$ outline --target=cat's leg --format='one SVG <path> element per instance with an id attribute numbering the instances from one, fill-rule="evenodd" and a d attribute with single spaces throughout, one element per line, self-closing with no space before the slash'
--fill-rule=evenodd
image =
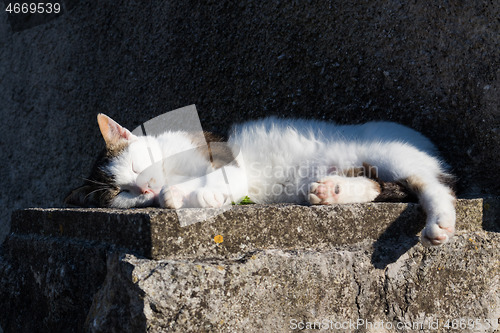
<path id="1" fill-rule="evenodd" d="M 181 186 L 165 186 L 161 191 L 159 197 L 160 206 L 164 208 L 178 209 L 183 208 L 219 208 L 228 203 L 228 196 L 221 191 L 219 191 L 205 187 L 185 192 L 184 191 Z"/>
<path id="2" fill-rule="evenodd" d="M 160 207 L 164 208 L 177 209 L 183 208 L 185 204 L 186 194 L 185 192 L 176 186 L 163 186 L 159 194 L 158 199 Z"/>
<path id="3" fill-rule="evenodd" d="M 438 176 L 413 175 L 404 179 L 409 189 L 415 193 L 418 197 L 419 201 L 427 215 L 426 225 L 421 234 L 421 240 L 423 244 L 427 246 L 434 245 L 440 245 L 445 243 L 455 234 L 455 227 L 456 215 L 455 208 L 456 198 L 451 188 L 441 182 Z"/>
<path id="4" fill-rule="evenodd" d="M 247 182 L 245 176 L 240 168 L 233 166 L 227 166 L 216 170 L 204 176 L 171 186 L 164 186 L 160 192 L 159 197 L 160 207 L 179 209 L 177 208 L 218 208 L 225 205 L 229 205 L 233 202 L 237 202 L 247 194 Z"/>
<path id="5" fill-rule="evenodd" d="M 452 190 L 446 185 L 441 183 L 438 176 L 412 175 L 399 181 L 406 185 L 419 199 L 419 201 L 427 215 L 426 226 L 422 231 L 421 238 L 423 244 L 427 246 L 444 244 L 452 237 L 455 231 L 455 222 L 456 218 L 455 207 L 456 198 Z M 373 201 L 380 193 L 380 188 L 377 182 L 365 177 L 348 177 L 335 175 L 326 177 L 317 182 L 313 182 L 310 186 L 308 199 L 311 204 L 316 205 L 320 204 L 325 205 L 339 203 L 360 203 Z"/>
<path id="6" fill-rule="evenodd" d="M 375 181 L 366 177 L 349 177 L 337 175 L 331 175 L 325 177 L 318 181 L 311 183 L 309 190 L 308 199 L 311 204 L 315 205 L 320 204 L 325 205 L 337 203 L 341 204 L 346 203 L 360 203 L 373 201 L 380 193 L 380 185 Z"/>
<path id="7" fill-rule="evenodd" d="M 418 198 L 420 203 L 426 214 L 426 224 L 422 232 L 421 240 L 424 245 L 440 245 L 446 243 L 453 235 L 455 231 L 455 222 L 456 218 L 455 207 L 456 198 L 451 188 L 442 181 L 451 177 L 445 173 L 442 162 L 437 158 L 423 151 L 417 149 L 407 144 L 397 143 L 371 145 L 368 150 L 366 148 L 363 160 L 372 165 L 377 166 L 380 178 L 387 181 L 396 181 L 406 185 Z"/>
<path id="8" fill-rule="evenodd" d="M 169 186 L 164 186 L 160 192 L 159 197 L 159 202 L 161 207 L 174 209 L 187 208 L 218 208 L 224 206 L 222 205 L 230 204 L 229 197 L 225 192 L 217 189 L 208 187 L 194 188 L 185 184 Z"/>

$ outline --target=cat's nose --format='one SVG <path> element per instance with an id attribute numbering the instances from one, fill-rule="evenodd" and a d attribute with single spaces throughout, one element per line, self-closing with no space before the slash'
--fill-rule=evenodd
<path id="1" fill-rule="evenodd" d="M 151 193 L 154 194 L 154 191 L 152 189 L 148 188 L 147 189 L 143 189 L 142 191 L 142 195 L 143 194 Z"/>

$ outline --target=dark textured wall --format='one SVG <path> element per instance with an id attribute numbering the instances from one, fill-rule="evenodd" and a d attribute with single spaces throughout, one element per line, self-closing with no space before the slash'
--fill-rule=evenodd
<path id="1" fill-rule="evenodd" d="M 94 157 L 103 146 L 95 120 L 97 112 L 104 112 L 130 128 L 164 112 L 190 104 L 196 104 L 205 129 L 224 132 L 231 122 L 271 115 L 320 118 L 345 123 L 372 120 L 397 121 L 421 131 L 436 143 L 461 179 L 460 189 L 463 196 L 500 193 L 496 171 L 499 167 L 500 36 L 500 5 L 495 1 L 460 1 L 411 2 L 392 0 L 364 1 L 141 1 L 90 1 L 66 0 L 63 15 L 35 20 L 6 14 L 0 2 L 0 133 L 1 223 L 7 228 L 11 209 L 32 206 L 58 206 L 70 188 L 77 186 L 88 172 Z"/>

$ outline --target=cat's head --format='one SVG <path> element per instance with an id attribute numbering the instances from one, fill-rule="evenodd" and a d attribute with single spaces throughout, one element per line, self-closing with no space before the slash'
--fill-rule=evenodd
<path id="1" fill-rule="evenodd" d="M 150 206 L 154 205 L 156 195 L 146 180 L 142 179 L 140 175 L 151 163 L 151 157 L 161 155 L 156 142 L 150 138 L 135 135 L 104 114 L 98 114 L 97 119 L 99 128 L 106 145 L 106 149 L 102 151 L 94 165 L 91 174 L 85 181 L 84 185 L 75 189 L 66 197 L 65 202 L 70 205 L 86 207 L 111 207 L 124 208 Z"/>

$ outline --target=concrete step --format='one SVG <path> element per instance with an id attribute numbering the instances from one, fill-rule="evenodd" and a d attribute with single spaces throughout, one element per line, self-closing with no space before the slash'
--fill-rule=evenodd
<path id="1" fill-rule="evenodd" d="M 260 249 L 315 249 L 320 250 L 335 246 L 349 245 L 365 240 L 375 240 L 405 236 L 415 237 L 424 226 L 425 216 L 417 203 L 367 203 L 361 204 L 323 206 L 305 206 L 285 204 L 277 205 L 257 205 L 235 206 L 231 209 L 211 218 L 204 219 L 207 210 L 201 209 L 168 210 L 151 208 L 122 210 L 118 209 L 42 209 L 38 208 L 21 210 L 13 212 L 11 230 L 15 235 L 33 235 L 59 237 L 104 243 L 150 259 L 185 258 L 224 258 L 237 257 L 249 252 Z M 465 231 L 492 230 L 497 227 L 493 219 L 483 220 L 483 207 L 495 207 L 494 201 L 489 202 L 482 199 L 459 199 L 457 206 L 457 232 Z M 183 227 L 178 216 L 182 213 L 190 213 L 190 221 L 199 221 Z M 223 242 L 217 244 L 213 238 L 218 235 L 223 236 Z"/>
<path id="2" fill-rule="evenodd" d="M 439 248 L 423 248 L 418 241 L 418 233 L 423 226 L 425 217 L 418 204 L 378 203 L 308 207 L 295 205 L 260 205 L 238 206 L 204 220 L 207 211 L 194 209 L 183 212 L 158 209 L 27 209 L 14 212 L 12 216 L 12 232 L 4 244 L 0 260 L 1 304 L 0 324 L 6 332 L 51 331 L 133 332 L 268 331 L 285 332 L 303 328 L 329 329 L 340 332 L 436 332 L 457 327 L 465 332 L 495 332 L 500 314 L 500 283 L 498 198 L 457 200 L 457 234 L 451 242 Z"/>

